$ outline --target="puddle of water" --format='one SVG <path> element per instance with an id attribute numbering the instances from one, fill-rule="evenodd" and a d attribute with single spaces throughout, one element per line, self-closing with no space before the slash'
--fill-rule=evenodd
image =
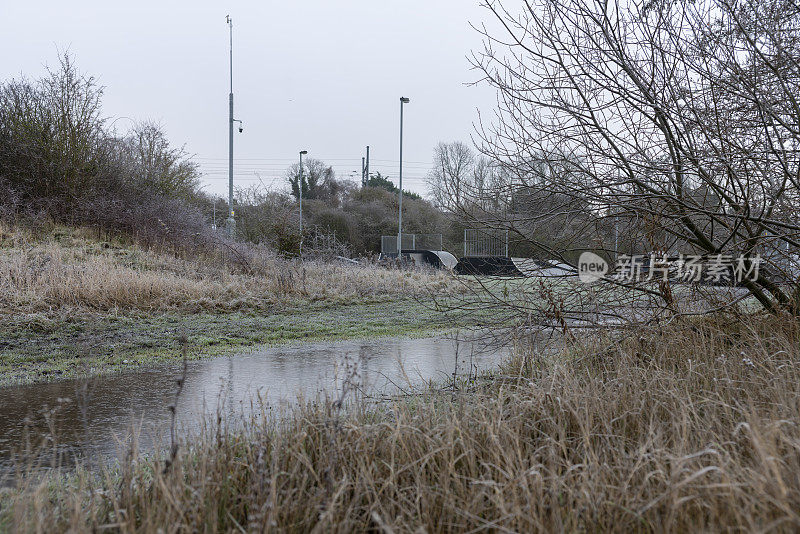
<path id="1" fill-rule="evenodd" d="M 397 338 L 308 344 L 300 346 L 267 348 L 256 352 L 189 363 L 184 387 L 177 406 L 178 421 L 182 428 L 196 428 L 206 414 L 222 411 L 228 415 L 246 413 L 259 397 L 271 406 L 287 406 L 301 397 L 311 400 L 321 393 L 337 396 L 344 378 L 352 377 L 368 395 L 390 393 L 431 380 L 447 380 L 456 370 L 459 375 L 493 368 L 503 359 L 505 352 L 480 347 L 479 341 L 458 341 L 440 337 L 415 339 Z M 131 428 L 138 428 L 137 442 L 140 450 L 149 452 L 168 433 L 170 421 L 168 407 L 174 399 L 179 371 L 162 369 L 96 378 L 86 381 L 66 381 L 0 389 L 0 474 L 13 465 L 13 454 L 23 448 L 28 439 L 36 447 L 46 435 L 54 434 L 64 452 L 77 451 L 93 457 L 114 458 L 124 448 L 119 444 L 131 439 Z"/>

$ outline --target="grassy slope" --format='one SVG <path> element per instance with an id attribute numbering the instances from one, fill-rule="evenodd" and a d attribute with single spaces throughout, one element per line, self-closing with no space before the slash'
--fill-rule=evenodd
<path id="1" fill-rule="evenodd" d="M 450 292 L 452 284 L 444 274 L 419 272 L 415 273 L 317 263 L 295 264 L 267 254 L 251 272 L 242 273 L 213 259 L 186 259 L 145 251 L 126 243 L 102 243 L 83 230 L 59 228 L 38 236 L 20 229 L 0 227 L 0 302 L 4 311 L 0 318 L 0 385 L 5 384 L 86 375 L 175 361 L 179 354 L 178 337 L 185 336 L 194 357 L 221 355 L 236 349 L 261 344 L 421 333 L 444 327 L 441 314 L 425 303 L 427 291 Z"/>
<path id="2" fill-rule="evenodd" d="M 440 272 L 402 271 L 330 263 L 286 261 L 266 251 L 257 251 L 246 268 L 219 257 L 180 257 L 143 250 L 127 242 L 102 242 L 87 230 L 58 227 L 37 234 L 0 224 L 0 385 L 96 374 L 177 360 L 179 336 L 187 337 L 191 354 L 200 357 L 219 355 L 247 346 L 309 340 L 415 334 L 465 324 L 500 327 L 526 320 L 616 320 L 657 309 L 645 296 L 611 287 L 597 289 L 567 280 L 457 278 Z M 686 287 L 672 289 L 684 304 L 694 306 L 710 297 L 698 298 Z M 433 311 L 434 303 L 451 307 L 450 313 Z M 431 294 L 441 298 L 433 303 Z M 465 315 L 470 319 L 453 319 Z"/>
<path id="3" fill-rule="evenodd" d="M 392 271 L 375 267 L 288 261 L 259 250 L 246 269 L 218 257 L 180 257 L 143 250 L 127 242 L 102 242 L 87 230 L 58 227 L 37 234 L 0 224 L 0 385 L 100 373 L 174 361 L 178 358 L 178 337 L 186 336 L 191 353 L 199 357 L 219 355 L 251 345 L 335 338 L 405 335 L 465 324 L 503 327 L 527 317 L 557 321 L 614 319 L 615 307 L 623 317 L 630 316 L 633 307 L 650 311 L 651 303 L 642 296 L 612 287 L 597 291 L 576 282 L 563 280 L 511 279 L 489 280 L 460 277 L 458 281 L 443 273 Z M 453 306 L 452 313 L 434 312 L 430 295 L 445 296 L 445 307 Z M 601 308 L 608 314 L 586 317 L 586 313 Z M 469 321 L 453 321 L 454 315 L 469 315 Z M 695 298 L 682 298 L 690 304 L 700 301 Z M 468 291 L 482 285 L 485 291 Z M 559 310 L 577 310 L 577 315 Z M 675 295 L 686 290 L 675 288 Z"/>

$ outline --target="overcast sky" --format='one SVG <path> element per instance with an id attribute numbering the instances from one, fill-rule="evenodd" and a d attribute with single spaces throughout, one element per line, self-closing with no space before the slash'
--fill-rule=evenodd
<path id="1" fill-rule="evenodd" d="M 204 170 L 205 190 L 222 195 L 227 187 L 228 29 L 224 19 L 229 12 L 233 20 L 235 117 L 244 120 L 244 133 L 235 135 L 235 177 L 238 185 L 258 183 L 257 172 L 266 186 L 282 187 L 281 176 L 302 149 L 334 166 L 340 178 L 360 170 L 365 145 L 371 145 L 372 170 L 397 178 L 397 162 L 399 157 L 399 96 L 409 96 L 412 102 L 405 107 L 404 188 L 425 193 L 424 177 L 431 164 L 433 146 L 439 141 L 470 140 L 478 108 L 487 113 L 494 105 L 494 92 L 486 86 L 467 85 L 477 79 L 477 71 L 471 70 L 467 56 L 481 47 L 481 37 L 468 25 L 489 20 L 487 11 L 478 7 L 478 0 L 296 0 L 263 2 L 3 2 L 0 8 L 0 77 L 41 76 L 45 64 L 56 64 L 58 50 L 69 50 L 81 71 L 96 76 L 105 89 L 104 113 L 111 118 L 127 117 L 160 121 L 175 144 L 185 144 Z M 127 118 L 117 120 L 115 127 L 123 132 L 131 125 Z"/>

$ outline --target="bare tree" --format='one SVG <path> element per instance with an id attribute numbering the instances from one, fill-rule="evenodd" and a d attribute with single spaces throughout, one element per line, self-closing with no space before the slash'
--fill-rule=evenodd
<path id="1" fill-rule="evenodd" d="M 757 277 L 742 281 L 748 292 L 767 310 L 800 312 L 797 252 L 800 241 L 800 96 L 800 7 L 795 0 L 655 0 L 640 3 L 599 0 L 534 0 L 509 8 L 503 0 L 483 2 L 501 30 L 482 29 L 486 48 L 472 57 L 484 80 L 497 88 L 500 105 L 493 123 L 478 125 L 482 151 L 509 170 L 511 183 L 512 199 L 518 198 L 520 189 L 535 191 L 538 203 L 549 195 L 555 208 L 545 213 L 513 207 L 511 214 L 487 210 L 481 216 L 544 248 L 551 255 L 571 262 L 569 251 L 591 250 L 618 253 L 620 233 L 632 245 L 666 253 L 696 253 L 732 257 L 762 255 L 765 261 Z M 557 248 L 537 241 L 530 229 L 554 216 L 554 209 L 562 219 L 574 221 Z M 673 305 L 669 287 L 657 291 L 665 308 Z"/>
<path id="2" fill-rule="evenodd" d="M 475 162 L 475 155 L 473 149 L 461 142 L 452 142 L 450 143 L 440 143 L 435 147 L 433 165 L 427 177 L 427 181 L 434 201 L 441 209 L 452 212 L 456 212 L 463 209 L 467 200 L 472 184 Z"/>
<path id="3" fill-rule="evenodd" d="M 503 168 L 497 161 L 479 154 L 465 143 L 464 142 L 439 143 L 435 148 L 432 167 L 426 178 L 429 187 L 431 199 L 437 207 L 457 217 L 462 217 L 467 213 L 491 212 L 495 213 L 503 210 L 510 196 L 509 179 Z"/>
<path id="4" fill-rule="evenodd" d="M 130 159 L 131 170 L 139 186 L 147 188 L 150 192 L 170 197 L 187 198 L 197 189 L 199 172 L 197 164 L 191 161 L 183 148 L 176 148 L 171 146 L 161 126 L 151 121 L 136 123 L 131 133 L 123 141 L 124 149 Z"/>

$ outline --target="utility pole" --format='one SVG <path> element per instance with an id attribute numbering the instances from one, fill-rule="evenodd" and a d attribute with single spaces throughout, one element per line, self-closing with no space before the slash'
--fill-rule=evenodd
<path id="1" fill-rule="evenodd" d="M 398 228 L 398 243 L 397 241 L 398 256 L 399 260 L 402 253 L 402 202 L 403 198 L 402 179 L 403 147 L 403 110 L 404 104 L 409 103 L 411 99 L 404 97 L 400 97 L 400 144 L 399 167 L 399 205 Z"/>
<path id="2" fill-rule="evenodd" d="M 228 15 L 225 20 L 229 26 L 230 38 L 230 82 L 229 105 L 229 196 L 228 201 L 229 212 L 227 220 L 229 235 L 231 239 L 235 239 L 235 211 L 233 206 L 234 200 L 233 171 L 234 122 L 239 122 L 239 132 L 243 132 L 242 122 L 234 118 L 233 76 L 232 61 L 232 18 Z"/>
<path id="3" fill-rule="evenodd" d="M 307 154 L 307 150 L 303 150 L 299 152 L 300 161 L 299 166 L 298 191 L 299 202 L 300 218 L 300 223 L 299 227 L 300 233 L 300 242 L 299 247 L 300 257 L 302 258 L 303 230 L 303 214 L 302 210 L 303 188 L 303 155 Z"/>
<path id="4" fill-rule="evenodd" d="M 369 182 L 369 152 L 370 148 L 368 145 L 366 148 L 366 158 L 362 157 L 362 188 L 367 187 Z"/>

